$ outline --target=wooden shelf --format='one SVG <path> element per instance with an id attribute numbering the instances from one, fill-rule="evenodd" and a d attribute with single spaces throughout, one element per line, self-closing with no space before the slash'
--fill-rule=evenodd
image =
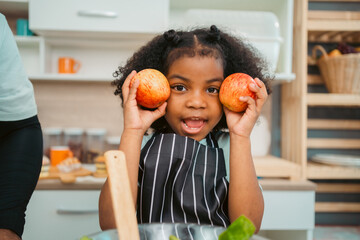
<path id="1" fill-rule="evenodd" d="M 346 20 L 351 21 L 356 20 L 360 20 L 360 12 L 354 11 L 335 11 L 317 10 L 312 10 L 308 11 L 308 20 L 323 20 L 327 21 L 340 20 Z"/>
<path id="2" fill-rule="evenodd" d="M 360 41 L 360 13 L 355 11 L 318 11 L 312 10 L 308 12 L 308 22 L 307 26 L 308 32 L 308 42 L 321 42 L 336 43 L 344 41 L 348 43 L 355 43 Z"/>
<path id="3" fill-rule="evenodd" d="M 308 138 L 307 141 L 307 147 L 310 149 L 360 149 L 360 139 L 349 139 L 329 138 Z"/>
<path id="4" fill-rule="evenodd" d="M 360 212 L 360 203 L 350 202 L 317 202 L 315 205 L 315 212 L 331 212 L 335 213 L 340 212 Z"/>
<path id="5" fill-rule="evenodd" d="M 317 183 L 316 193 L 360 193 L 360 184 L 344 183 Z"/>
<path id="6" fill-rule="evenodd" d="M 294 179 L 299 179 L 300 177 L 301 170 L 301 166 L 290 161 L 273 156 L 265 156 L 263 157 L 254 157 L 254 162 L 257 175 L 261 177 L 287 178 Z"/>
<path id="7" fill-rule="evenodd" d="M 360 179 L 360 168 L 354 167 L 333 166 L 329 165 L 321 164 L 311 162 L 307 162 L 307 178 L 315 180 L 316 179 Z"/>
<path id="8" fill-rule="evenodd" d="M 351 20 L 353 21 L 346 20 L 330 19 L 328 20 L 308 20 L 307 29 L 310 31 L 360 31 L 360 20 Z"/>
<path id="9" fill-rule="evenodd" d="M 322 79 L 321 75 L 309 74 L 307 76 L 307 84 L 316 85 L 324 84 L 323 77 Z"/>
<path id="10" fill-rule="evenodd" d="M 355 31 L 339 31 L 341 30 L 333 31 L 314 31 L 314 30 L 308 32 L 308 42 L 312 42 L 333 43 L 345 42 L 350 43 L 359 43 L 360 41 L 360 37 L 359 30 Z"/>
<path id="11" fill-rule="evenodd" d="M 308 119 L 307 122 L 308 129 L 318 129 L 337 130 L 356 130 L 360 129 L 360 120 L 337 119 L 336 119 Z"/>
<path id="12" fill-rule="evenodd" d="M 359 107 L 360 105 L 360 95 L 352 94 L 332 94 L 324 93 L 326 94 L 320 93 L 310 93 L 312 94 L 307 94 L 307 105 L 310 106 L 334 106 Z"/>

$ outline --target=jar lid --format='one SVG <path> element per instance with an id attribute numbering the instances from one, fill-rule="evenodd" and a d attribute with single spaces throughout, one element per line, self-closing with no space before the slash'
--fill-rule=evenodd
<path id="1" fill-rule="evenodd" d="M 120 143 L 120 136 L 112 136 L 107 138 L 106 139 L 107 143 L 113 145 L 119 145 Z"/>
<path id="2" fill-rule="evenodd" d="M 82 135 L 84 131 L 82 128 L 67 128 L 65 129 L 64 130 L 64 134 L 67 135 Z"/>
<path id="3" fill-rule="evenodd" d="M 103 128 L 90 128 L 86 130 L 86 134 L 89 135 L 91 135 L 102 136 L 106 134 L 107 130 Z"/>
<path id="4" fill-rule="evenodd" d="M 51 127 L 47 128 L 43 128 L 43 133 L 47 135 L 60 135 L 62 132 L 62 128 L 56 127 Z"/>

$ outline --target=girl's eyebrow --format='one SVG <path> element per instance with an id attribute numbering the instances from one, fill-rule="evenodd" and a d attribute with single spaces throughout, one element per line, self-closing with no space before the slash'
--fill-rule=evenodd
<path id="1" fill-rule="evenodd" d="M 186 82 L 190 82 L 191 80 L 184 77 L 180 75 L 176 74 L 173 75 L 172 74 L 169 78 L 168 76 L 168 79 L 172 79 L 175 78 L 180 79 Z M 206 81 L 207 83 L 218 82 L 222 82 L 223 80 L 223 78 L 212 78 L 214 79 L 210 79 Z"/>

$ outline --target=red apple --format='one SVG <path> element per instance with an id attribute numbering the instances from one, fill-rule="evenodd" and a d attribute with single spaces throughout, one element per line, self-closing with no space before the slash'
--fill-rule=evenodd
<path id="1" fill-rule="evenodd" d="M 248 104 L 239 100 L 239 97 L 244 96 L 249 96 L 256 100 L 256 94 L 249 89 L 249 84 L 252 83 L 256 84 L 255 80 L 250 76 L 246 74 L 242 73 L 234 73 L 225 78 L 220 88 L 219 97 L 222 104 L 230 110 L 234 112 L 241 112 L 246 110 Z"/>
<path id="2" fill-rule="evenodd" d="M 170 87 L 167 79 L 160 71 L 153 69 L 145 69 L 140 71 L 132 78 L 130 84 L 130 88 L 135 79 L 139 79 L 140 83 L 137 90 L 136 97 L 137 103 L 142 106 L 151 109 L 159 107 L 163 103 L 169 98 L 170 94 Z"/>

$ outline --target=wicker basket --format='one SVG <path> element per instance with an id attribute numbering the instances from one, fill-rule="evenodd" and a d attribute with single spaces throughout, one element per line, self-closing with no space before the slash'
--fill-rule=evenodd
<path id="1" fill-rule="evenodd" d="M 325 84 L 327 88 L 330 93 L 358 94 L 360 94 L 360 53 L 346 54 L 339 56 L 330 57 L 322 46 L 316 45 L 312 50 L 312 58 L 316 60 L 316 51 L 319 50 L 324 56 L 317 61 L 317 65 L 319 66 L 320 72 L 324 80 Z"/>

